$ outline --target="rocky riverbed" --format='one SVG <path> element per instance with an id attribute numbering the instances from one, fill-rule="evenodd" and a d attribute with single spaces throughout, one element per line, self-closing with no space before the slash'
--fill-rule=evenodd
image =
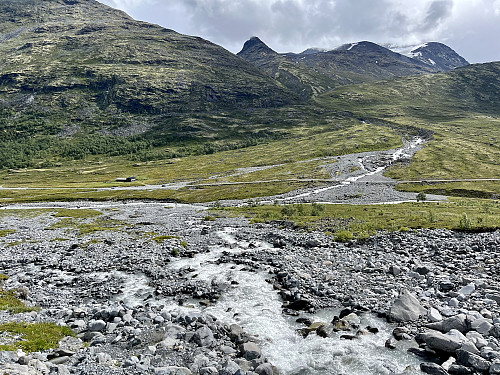
<path id="1" fill-rule="evenodd" d="M 3 288 L 20 290 L 27 304 L 41 307 L 41 311 L 17 314 L 0 311 L 0 323 L 14 321 L 42 322 L 50 321 L 71 327 L 78 336 L 64 339 L 58 349 L 34 353 L 0 352 L 0 369 L 10 374 L 352 374 L 500 374 L 500 293 L 499 270 L 500 232 L 478 233 L 461 233 L 444 230 L 426 230 L 381 234 L 363 242 L 337 243 L 329 236 L 319 232 L 307 232 L 265 224 L 249 225 L 245 219 L 221 218 L 212 221 L 204 207 L 154 203 L 108 204 L 73 203 L 54 206 L 31 205 L 7 208 L 1 211 L 3 228 L 15 231 L 0 239 L 0 273 L 10 276 Z M 101 213 L 100 220 L 118 223 L 116 229 L 85 232 L 53 215 L 59 207 L 94 208 Z M 15 339 L 4 334 L 0 338 L 0 345 Z M 79 218 L 78 223 L 94 220 Z"/>

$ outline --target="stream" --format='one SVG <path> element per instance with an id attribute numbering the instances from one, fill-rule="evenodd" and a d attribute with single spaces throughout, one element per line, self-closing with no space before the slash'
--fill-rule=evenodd
<path id="1" fill-rule="evenodd" d="M 369 159 L 374 157 L 378 158 L 386 152 L 376 153 L 368 153 L 345 155 L 339 158 L 349 160 L 355 157 L 356 159 L 355 163 L 359 170 L 355 175 L 352 175 L 341 180 L 335 185 L 320 188 L 281 199 L 283 201 L 288 201 L 295 200 L 321 194 L 330 190 L 341 188 L 355 183 L 368 177 L 381 174 L 386 169 L 394 162 L 406 158 L 410 158 L 417 151 L 421 148 L 424 142 L 423 138 L 414 138 L 413 140 L 407 143 L 401 148 L 389 151 L 390 159 L 386 162 L 382 162 L 382 165 L 374 169 L 368 167 L 367 162 Z"/>
<path id="2" fill-rule="evenodd" d="M 235 253 L 251 250 L 257 252 L 274 252 L 278 251 L 265 242 L 250 243 L 235 239 L 235 228 L 226 228 L 216 233 L 223 243 L 212 246 L 209 252 L 198 254 L 193 258 L 181 258 L 170 263 L 169 267 L 180 269 L 189 267 L 191 271 L 187 276 L 218 284 L 224 283 L 228 285 L 228 289 L 214 305 L 206 307 L 196 306 L 197 302 L 192 300 L 180 307 L 171 299 L 157 300 L 152 303 L 165 304 L 172 311 L 195 311 L 209 313 L 225 324 L 237 323 L 250 335 L 257 337 L 264 356 L 285 375 L 327 375 L 350 374 L 363 375 L 386 374 L 422 374 L 419 369 L 420 360 L 406 351 L 410 346 L 411 342 L 399 343 L 396 350 L 388 350 L 384 345 L 386 340 L 391 337 L 394 326 L 369 314 L 361 316 L 361 327 L 369 326 L 378 328 L 379 332 L 375 334 L 364 335 L 354 340 L 346 340 L 339 337 L 347 332 L 334 333 L 333 337 L 322 338 L 313 333 L 305 338 L 296 332 L 302 325 L 295 322 L 296 318 L 282 314 L 282 300 L 272 285 L 266 281 L 267 269 L 256 272 L 249 271 L 245 266 L 228 263 L 217 264 L 217 260 L 224 252 Z M 120 272 L 113 275 L 123 280 L 121 292 L 116 298 L 132 305 L 141 303 L 145 295 L 151 294 L 152 289 L 148 284 L 148 278 L 142 274 L 130 275 Z M 301 314 L 315 322 L 330 322 L 340 311 L 332 310 L 322 310 L 313 315 L 309 314 Z"/>

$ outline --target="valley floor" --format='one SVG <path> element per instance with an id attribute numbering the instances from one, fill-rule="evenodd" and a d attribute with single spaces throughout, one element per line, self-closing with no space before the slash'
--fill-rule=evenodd
<path id="1" fill-rule="evenodd" d="M 204 206 L 154 203 L 101 203 L 79 202 L 6 206 L 0 212 L 5 233 L 0 244 L 0 271 L 8 276 L 2 287 L 6 290 L 22 290 L 28 304 L 42 307 L 39 311 L 19 313 L 0 311 L 0 323 L 17 321 L 40 322 L 50 321 L 71 327 L 78 336 L 63 340 L 59 349 L 37 352 L 0 352 L 0 366 L 10 374 L 72 373 L 77 374 L 273 374 L 420 374 L 420 361 L 433 368 L 432 361 L 440 362 L 457 357 L 454 369 L 478 373 L 480 364 L 496 371 L 500 354 L 500 290 L 498 260 L 500 231 L 470 234 L 438 229 L 380 234 L 364 241 L 334 242 L 332 236 L 319 232 L 306 232 L 277 224 L 250 224 L 243 218 L 214 218 Z M 18 335 L 5 333 L 0 336 L 0 345 L 17 345 Z M 414 304 L 407 310 L 398 298 L 399 294 Z M 398 326 L 387 323 L 386 318 L 399 322 Z M 426 344 L 418 346 L 413 336 Z"/>

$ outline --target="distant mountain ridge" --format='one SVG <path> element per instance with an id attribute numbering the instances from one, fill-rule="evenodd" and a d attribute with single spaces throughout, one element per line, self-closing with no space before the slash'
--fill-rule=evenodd
<path id="1" fill-rule="evenodd" d="M 262 69 L 289 88 L 294 89 L 286 80 L 280 79 L 281 76 L 293 76 L 293 86 L 297 87 L 297 81 L 303 86 L 303 91 L 316 94 L 340 85 L 368 82 L 427 73 L 436 73 L 451 70 L 469 63 L 450 48 L 440 43 L 427 43 L 417 48 L 409 54 L 404 55 L 377 44 L 366 41 L 345 44 L 333 50 L 327 50 L 316 48 L 311 48 L 299 53 L 278 53 L 270 48 L 257 37 L 253 37 L 245 43 L 238 55 Z"/>

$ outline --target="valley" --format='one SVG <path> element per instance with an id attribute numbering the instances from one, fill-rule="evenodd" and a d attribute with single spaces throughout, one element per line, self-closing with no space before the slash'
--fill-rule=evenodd
<path id="1" fill-rule="evenodd" d="M 450 47 L 438 42 L 423 43 L 402 51 L 367 41 L 345 44 L 332 50 L 311 48 L 301 53 L 277 53 L 256 36 L 247 40 L 237 55 L 207 40 L 134 19 L 95 0 L 5 0 L 0 3 L 0 275 L 0 373 L 12 375 L 76 374 L 81 375 L 273 375 L 500 374 L 500 286 L 498 261 L 500 246 L 500 111 L 500 63 L 470 64 Z"/>

